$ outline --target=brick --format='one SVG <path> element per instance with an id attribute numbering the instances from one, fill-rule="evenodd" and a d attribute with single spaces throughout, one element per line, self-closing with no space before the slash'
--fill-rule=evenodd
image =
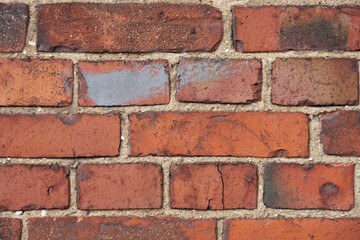
<path id="1" fill-rule="evenodd" d="M 0 58 L 0 105 L 5 106 L 66 106 L 70 105 L 72 101 L 73 79 L 73 65 L 71 60 L 45 60 L 39 59 L 31 60 L 27 60 Z"/>
<path id="2" fill-rule="evenodd" d="M 93 165 L 83 164 L 78 167 L 78 173 L 77 177 L 78 185 L 78 208 L 83 209 L 128 209 L 151 208 L 162 208 L 162 183 L 163 179 L 161 166 L 153 164 L 126 164 L 104 165 Z"/>
<path id="3" fill-rule="evenodd" d="M 321 115 L 321 140 L 323 147 L 324 151 L 326 154 L 346 156 L 360 156 L 360 126 L 359 124 L 360 112 L 354 111 L 339 111 L 335 112 L 326 113 Z"/>
<path id="4" fill-rule="evenodd" d="M 261 63 L 259 60 L 218 59 L 181 59 L 178 68 L 178 74 L 177 91 L 176 95 L 179 101 L 192 102 L 202 102 L 209 103 L 213 102 L 226 103 L 249 103 L 261 100 L 261 84 L 262 80 Z"/>
<path id="5" fill-rule="evenodd" d="M 358 63 L 356 59 L 309 59 L 292 58 L 288 59 L 275 59 L 272 72 L 272 103 L 280 105 L 353 105 L 358 104 L 358 84 L 359 80 Z"/>
<path id="6" fill-rule="evenodd" d="M 5 218 L 0 218 L 0 239 L 4 239 L 19 240 L 21 239 L 22 227 L 22 223 L 21 219 Z"/>
<path id="7" fill-rule="evenodd" d="M 79 114 L 75 115 L 0 115 L 0 157 L 48 157 L 52 158 L 73 157 L 112 156 L 119 155 L 120 135 L 120 120 L 118 115 L 92 115 Z"/>
<path id="8" fill-rule="evenodd" d="M 29 14 L 28 11 L 28 5 L 21 3 L 0 3 L 0 52 L 22 52 L 25 45 Z"/>
<path id="9" fill-rule="evenodd" d="M 113 106 L 136 105 L 141 105 L 164 104 L 169 103 L 169 79 L 168 62 L 164 60 L 159 60 L 155 61 L 120 61 L 98 62 L 79 62 L 79 105 L 84 106 Z"/>
<path id="10" fill-rule="evenodd" d="M 267 207 L 274 208 L 301 209 L 320 209 L 343 210 L 349 210 L 353 208 L 354 204 L 354 166 L 349 164 L 307 164 L 303 165 L 297 164 L 269 164 L 265 166 L 264 179 L 264 203 Z"/>
<path id="11" fill-rule="evenodd" d="M 275 239 L 280 240 L 297 239 L 335 240 L 342 239 L 358 239 L 360 235 L 360 218 L 348 219 L 328 219 L 320 218 L 314 219 L 305 218 L 301 219 L 230 219 L 224 220 L 223 240 L 271 240 Z"/>
<path id="12" fill-rule="evenodd" d="M 164 240 L 172 239 L 191 240 L 205 239 L 216 240 L 216 221 L 212 219 L 205 220 L 191 219 L 183 219 L 171 217 L 146 217 L 144 218 L 132 217 L 59 217 L 57 218 L 31 218 L 29 226 L 29 239 L 45 239 L 60 240 L 64 239 L 71 240 L 84 240 L 91 239 L 95 240 L 114 239 Z"/>
<path id="13" fill-rule="evenodd" d="M 223 31 L 221 11 L 207 5 L 149 4 L 135 4 L 131 3 L 113 4 L 104 4 L 86 3 L 84 4 L 60 4 L 42 5 L 38 6 L 37 31 L 37 47 L 38 51 L 61 52 L 154 52 L 158 51 L 167 52 L 215 51 L 221 40 Z"/>
<path id="14" fill-rule="evenodd" d="M 277 113 L 255 112 L 240 112 L 236 113 L 222 112 L 148 112 L 146 113 L 135 113 L 130 115 L 130 136 L 131 156 L 144 156 L 148 155 L 167 156 L 243 156 L 266 157 L 308 157 L 308 119 L 306 115 L 301 113 Z"/>
<path id="15" fill-rule="evenodd" d="M 46 209 L 64 209 L 69 207 L 69 168 L 61 167 L 55 165 L 49 166 L 23 165 L 4 165 L 0 167 L 0 210 L 23 210 Z"/>
<path id="16" fill-rule="evenodd" d="M 257 204 L 257 169 L 255 165 L 247 164 L 223 164 L 219 165 L 213 164 L 176 164 L 171 166 L 171 208 L 195 209 L 206 210 L 233 209 L 243 208 L 252 209 L 256 208 Z"/>
<path id="17" fill-rule="evenodd" d="M 310 6 L 294 7 L 276 7 L 272 6 L 266 7 L 241 7 L 235 6 L 233 9 L 233 18 L 234 46 L 237 52 L 261 52 L 276 51 L 299 50 L 342 50 L 355 51 L 360 49 L 360 7 L 314 7 Z"/>

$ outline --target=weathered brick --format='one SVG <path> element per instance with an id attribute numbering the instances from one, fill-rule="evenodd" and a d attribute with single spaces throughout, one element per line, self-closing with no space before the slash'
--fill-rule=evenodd
<path id="1" fill-rule="evenodd" d="M 257 170 L 256 166 L 248 164 L 220 164 L 222 165 L 210 164 L 203 165 L 197 164 L 176 164 L 171 166 L 171 208 L 185 208 L 205 210 L 232 209 L 242 208 L 253 209 L 257 207 Z"/>
<path id="2" fill-rule="evenodd" d="M 80 157 L 103 156 L 113 156 L 118 155 L 120 142 L 120 120 L 118 115 L 91 115 L 79 114 L 77 115 L 0 115 L 0 157 Z"/>
<path id="3" fill-rule="evenodd" d="M 81 209 L 125 209 L 148 208 L 162 208 L 162 170 L 160 166 L 152 164 L 128 164 L 106 165 L 91 165 L 85 164 L 78 167 L 78 207 Z"/>
<path id="4" fill-rule="evenodd" d="M 360 49 L 360 7 L 314 7 L 310 6 L 296 7 L 239 7 L 237 6 L 233 8 L 233 18 L 234 46 L 237 51 L 242 52 L 260 52 L 275 51 L 298 50 L 348 50 L 352 51 Z"/>
<path id="5" fill-rule="evenodd" d="M 19 240 L 21 239 L 22 227 L 22 222 L 20 219 L 4 218 L 0 218 L 0 239 Z"/>
<path id="6" fill-rule="evenodd" d="M 130 105 L 140 105 L 163 104 L 169 103 L 169 81 L 168 62 L 164 60 L 159 60 L 155 61 L 121 61 L 99 62 L 79 62 L 79 104 L 82 106 L 107 106 Z"/>
<path id="7" fill-rule="evenodd" d="M 72 100 L 73 78 L 73 65 L 71 60 L 44 60 L 40 59 L 32 60 L 25 60 L 0 58 L 0 105 L 5 106 L 67 106 L 71 104 Z"/>
<path id="8" fill-rule="evenodd" d="M 303 209 L 320 209 L 343 210 L 350 210 L 354 205 L 354 166 L 349 164 L 307 164 L 303 165 L 297 164 L 269 164 L 265 166 L 264 179 L 264 203 L 267 207 L 274 208 Z"/>
<path id="9" fill-rule="evenodd" d="M 334 155 L 353 156 L 360 156 L 360 126 L 359 122 L 360 116 L 360 112 L 352 111 L 338 111 L 336 112 L 326 113 L 321 115 L 322 130 L 321 131 L 321 141 L 323 145 L 324 153 Z"/>
<path id="10" fill-rule="evenodd" d="M 232 219 L 224 220 L 223 240 L 271 240 L 275 239 L 279 240 L 298 239 L 334 240 L 344 239 L 358 239 L 360 235 L 360 218 L 348 219 L 328 219 L 320 218 L 314 219 L 305 218 L 301 219 Z"/>
<path id="11" fill-rule="evenodd" d="M 41 51 L 62 52 L 150 52 L 159 51 L 172 52 L 195 51 L 215 51 L 222 38 L 223 28 L 221 14 L 218 10 L 207 5 L 147 4 L 134 4 L 130 3 L 114 4 L 104 4 L 87 3 L 83 4 L 60 4 L 42 5 L 38 7 L 37 49 Z"/>
<path id="12" fill-rule="evenodd" d="M 0 52 L 21 52 L 25 45 L 29 14 L 28 13 L 28 5 L 21 3 L 0 3 Z"/>
<path id="13" fill-rule="evenodd" d="M 272 87 L 272 102 L 281 105 L 353 105 L 358 104 L 358 90 L 359 84 L 358 61 L 355 59 L 311 59 L 291 58 L 289 59 L 276 59 L 273 64 Z"/>
<path id="14" fill-rule="evenodd" d="M 184 219 L 169 217 L 148 217 L 144 218 L 132 217 L 61 217 L 57 218 L 31 218 L 29 226 L 29 239 L 41 239 L 61 240 L 65 239 L 70 240 L 84 240 L 91 239 L 95 240 L 114 239 L 164 240 L 172 239 L 173 240 L 196 240 L 201 239 L 212 240 L 216 240 L 216 221 L 212 219 L 205 220 L 191 219 Z"/>
<path id="15" fill-rule="evenodd" d="M 277 113 L 255 112 L 240 112 L 236 113 L 222 112 L 215 113 L 211 112 L 148 112 L 139 114 L 135 113 L 130 115 L 130 136 L 131 156 L 143 156 L 147 155 L 170 156 L 244 156 L 267 157 L 308 157 L 308 119 L 306 115 L 301 113 Z"/>
<path id="16" fill-rule="evenodd" d="M 51 166 L 19 165 L 12 165 L 6 166 L 0 166 L 0 210 L 22 210 L 45 209 L 55 209 L 53 208 L 63 209 L 69 207 L 69 182 L 68 178 L 69 174 L 69 168 L 61 167 L 55 165 Z"/>
<path id="17" fill-rule="evenodd" d="M 178 68 L 177 97 L 180 101 L 195 102 L 201 102 L 240 103 L 249 103 L 261 100 L 261 84 L 262 80 L 261 63 L 259 60 L 218 59 L 181 59 Z"/>

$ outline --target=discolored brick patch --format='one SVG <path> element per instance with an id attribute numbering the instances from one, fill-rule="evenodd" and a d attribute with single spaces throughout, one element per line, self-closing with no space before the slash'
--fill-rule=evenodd
<path id="1" fill-rule="evenodd" d="M 273 6 L 259 7 L 245 7 L 235 6 L 233 9 L 233 18 L 234 46 L 237 52 L 260 52 L 275 51 L 298 50 L 344 50 L 355 51 L 360 49 L 360 7 L 312 7 L 308 6 L 300 7 L 277 7 Z"/>
<path id="2" fill-rule="evenodd" d="M 214 8 L 206 5 L 149 4 L 134 4 L 130 3 L 114 4 L 103 4 L 87 3 L 81 4 L 72 3 L 68 4 L 56 4 L 42 5 L 38 6 L 37 31 L 37 47 L 38 51 L 57 52 L 153 52 L 159 51 L 170 52 L 214 51 L 221 41 L 223 30 L 221 12 Z"/>
<path id="3" fill-rule="evenodd" d="M 216 59 L 181 59 L 178 68 L 177 97 L 179 101 L 194 102 L 200 102 L 209 103 L 213 102 L 226 103 L 249 103 L 259 101 L 261 100 L 261 84 L 262 80 L 261 63 L 259 60 Z"/>
<path id="4" fill-rule="evenodd" d="M 0 3 L 0 52 L 21 52 L 25 45 L 26 37 L 29 15 L 28 9 L 28 5 L 21 3 Z"/>
<path id="5" fill-rule="evenodd" d="M 354 59 L 326 59 L 314 58 L 310 59 L 294 58 L 288 59 L 275 59 L 272 72 L 272 103 L 282 105 L 313 105 L 317 106 L 322 105 L 353 105 L 358 104 L 359 86 L 358 60 Z"/>
<path id="6" fill-rule="evenodd" d="M 264 179 L 264 203 L 267 207 L 274 208 L 301 209 L 320 209 L 343 210 L 349 210 L 353 208 L 354 204 L 354 165 L 348 164 L 308 164 L 304 165 L 296 164 L 269 164 L 265 166 Z"/>
<path id="7" fill-rule="evenodd" d="M 166 240 L 170 239 L 177 240 L 196 240 L 201 239 L 212 240 L 216 240 L 216 221 L 212 219 L 205 220 L 193 219 L 183 219 L 171 217 L 147 217 L 143 218 L 133 217 L 60 217 L 56 218 L 31 218 L 29 226 L 29 239 L 45 239 L 60 240 L 64 239 L 71 240 L 84 240 L 91 239 L 95 240 L 112 239 L 128 239 L 151 240 Z"/>
<path id="8" fill-rule="evenodd" d="M 79 70 L 78 74 L 79 78 L 79 105 L 84 106 L 113 106 L 136 105 L 145 105 L 164 104 L 169 103 L 170 98 L 169 93 L 169 79 L 168 62 L 164 60 L 158 60 L 154 61 L 120 61 L 98 62 L 81 62 L 78 64 Z"/>

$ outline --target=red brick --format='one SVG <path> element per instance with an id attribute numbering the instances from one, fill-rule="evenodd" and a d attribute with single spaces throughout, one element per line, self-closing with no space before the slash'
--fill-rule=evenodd
<path id="1" fill-rule="evenodd" d="M 321 115 L 322 130 L 321 131 L 321 141 L 323 145 L 324 153 L 334 155 L 351 156 L 360 156 L 360 127 L 359 122 L 360 116 L 360 112 L 352 111 L 338 111 L 336 112 L 326 113 Z"/>
<path id="2" fill-rule="evenodd" d="M 0 58 L 0 105 L 5 106 L 67 106 L 71 104 L 72 100 L 73 78 L 73 65 L 71 60 L 43 60 L 39 59 L 33 60 L 25 60 Z"/>
<path id="3" fill-rule="evenodd" d="M 252 209 L 256 208 L 257 194 L 257 170 L 254 165 L 242 164 L 220 164 L 222 165 L 210 164 L 203 165 L 195 164 L 176 164 L 171 166 L 171 208 L 177 208 L 209 210 L 247 208 Z"/>
<path id="4" fill-rule="evenodd" d="M 0 218 L 0 239 L 19 240 L 21 239 L 22 227 L 22 222 L 20 219 L 4 218 Z"/>
<path id="5" fill-rule="evenodd" d="M 61 167 L 55 165 L 51 166 L 19 165 L 14 165 L 4 166 L 0 166 L 0 210 L 22 210 L 45 209 L 52 209 L 56 208 L 61 209 L 66 209 L 69 205 L 69 168 Z"/>
<path id="6" fill-rule="evenodd" d="M 275 51 L 298 50 L 345 50 L 354 51 L 360 49 L 360 7 L 312 7 L 307 6 L 303 7 L 271 7 L 233 7 L 233 18 L 234 46 L 237 51 L 242 52 L 260 52 Z"/>
<path id="7" fill-rule="evenodd" d="M 81 62 L 78 64 L 79 68 L 79 105 L 84 106 L 110 106 L 133 105 L 143 105 L 164 104 L 169 103 L 170 99 L 169 92 L 169 79 L 168 62 L 164 60 L 152 61 L 119 61 L 97 62 Z"/>
<path id="8" fill-rule="evenodd" d="M 93 165 L 83 164 L 78 167 L 78 207 L 81 209 L 126 209 L 149 208 L 162 208 L 162 183 L 163 179 L 161 166 L 153 164 L 127 164 L 105 165 Z"/>
<path id="9" fill-rule="evenodd" d="M 243 156 L 266 157 L 308 157 L 308 119 L 306 115 L 301 113 L 277 113 L 255 112 L 240 112 L 236 113 L 222 112 L 190 112 L 186 113 L 182 112 L 146 112 L 148 113 L 130 114 L 130 136 L 131 156 L 143 156 L 147 155 L 170 156 Z"/>
<path id="10" fill-rule="evenodd" d="M 274 208 L 303 209 L 320 209 L 343 210 L 349 210 L 353 208 L 354 204 L 354 165 L 346 164 L 308 164 L 304 165 L 296 164 L 269 164 L 265 166 L 264 179 L 264 202 L 267 207 Z"/>
<path id="11" fill-rule="evenodd" d="M 56 158 L 67 157 L 115 156 L 119 154 L 120 136 L 120 120 L 118 115 L 91 115 L 79 114 L 77 115 L 0 115 L 0 124 L 1 128 L 0 141 L 0 157 L 52 157 Z"/>
<path id="12" fill-rule="evenodd" d="M 195 51 L 214 51 L 221 41 L 223 29 L 221 13 L 216 9 L 207 5 L 148 4 L 134 4 L 130 3 L 114 4 L 104 4 L 87 3 L 83 4 L 60 4 L 42 5 L 38 7 L 37 49 L 41 51 L 62 52 L 150 52 L 159 51 L 172 52 Z"/>
<path id="13" fill-rule="evenodd" d="M 221 59 L 181 59 L 178 68 L 177 97 L 179 101 L 196 102 L 203 102 L 207 103 L 211 102 L 230 103 L 249 103 L 261 100 L 261 85 L 262 79 L 261 62 L 258 60 Z"/>
<path id="14" fill-rule="evenodd" d="M 147 217 L 145 218 L 131 217 L 60 217 L 58 218 L 31 218 L 29 226 L 29 239 L 46 240 L 44 239 L 59 240 L 86 240 L 90 239 L 94 240 L 115 239 L 161 240 L 175 239 L 198 240 L 216 240 L 216 221 L 212 219 L 207 220 L 183 219 L 171 217 Z"/>
<path id="15" fill-rule="evenodd" d="M 303 218 L 305 219 L 229 219 L 224 221 L 223 240 L 271 240 L 275 239 L 279 240 L 298 239 L 334 240 L 345 239 L 359 239 L 360 233 L 360 218 L 350 219 L 325 219 L 321 218 L 315 219 Z"/>
<path id="16" fill-rule="evenodd" d="M 29 14 L 28 11 L 28 5 L 21 3 L 0 3 L 0 52 L 21 52 L 25 45 Z"/>
<path id="17" fill-rule="evenodd" d="M 358 104 L 358 91 L 359 85 L 358 60 L 354 59 L 307 59 L 291 58 L 289 59 L 276 59 L 273 65 L 272 88 L 272 102 L 281 105 L 353 105 Z"/>

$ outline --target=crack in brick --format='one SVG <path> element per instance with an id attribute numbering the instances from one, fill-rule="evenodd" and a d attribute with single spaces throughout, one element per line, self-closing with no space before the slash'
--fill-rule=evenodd
<path id="1" fill-rule="evenodd" d="M 220 170 L 220 165 L 217 165 L 217 171 L 219 172 L 222 184 L 222 200 L 221 198 L 222 204 L 222 209 L 224 209 L 224 182 L 222 172 Z"/>

